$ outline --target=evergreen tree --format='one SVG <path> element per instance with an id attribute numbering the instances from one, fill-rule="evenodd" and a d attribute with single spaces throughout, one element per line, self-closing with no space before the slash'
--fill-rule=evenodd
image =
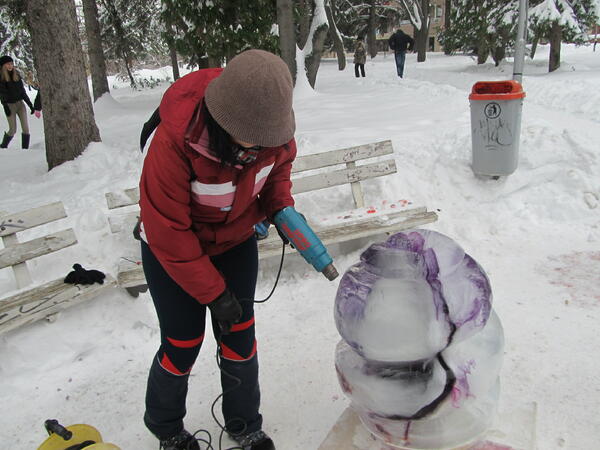
<path id="1" fill-rule="evenodd" d="M 160 3 L 156 0 L 99 0 L 99 18 L 102 28 L 102 39 L 105 45 L 106 55 L 110 58 L 121 62 L 132 86 L 136 87 L 137 83 L 133 75 L 132 68 L 134 63 L 151 55 L 162 55 L 168 53 L 160 34 L 163 28 L 160 18 Z"/>
<path id="2" fill-rule="evenodd" d="M 0 55 L 9 55 L 13 57 L 16 66 L 23 72 L 29 72 L 34 73 L 34 67 L 31 41 L 31 37 L 26 24 L 24 6 L 22 2 L 13 0 L 0 0 Z"/>
<path id="3" fill-rule="evenodd" d="M 371 2 L 367 2 L 363 0 L 336 0 L 332 2 L 337 10 L 336 23 L 345 40 L 346 45 L 352 50 L 357 37 L 361 37 L 366 38 L 371 34 L 369 28 L 369 21 L 371 18 L 373 31 L 377 31 L 384 32 L 393 29 L 405 15 L 403 10 L 394 3 L 387 0 L 376 0 Z"/>
<path id="4" fill-rule="evenodd" d="M 513 47 L 517 24 L 518 0 L 505 1 L 497 0 L 453 0 L 450 15 L 450 24 L 440 34 L 439 39 L 443 46 L 456 50 L 476 50 L 478 57 L 478 64 L 485 63 L 490 53 L 497 66 L 505 55 L 506 49 Z"/>
<path id="5" fill-rule="evenodd" d="M 106 65 L 101 37 L 100 25 L 98 19 L 98 12 L 97 5 L 95 0 L 82 0 L 85 24 L 87 43 L 87 50 L 93 90 L 94 102 L 104 94 L 109 92 Z"/>
<path id="6" fill-rule="evenodd" d="M 529 12 L 530 25 L 536 36 L 547 38 L 550 43 L 549 72 L 552 72 L 560 67 L 560 50 L 562 41 L 579 43 L 583 42 L 586 27 L 590 25 L 600 13 L 600 6 L 598 0 L 538 0 L 532 2 Z"/>
<path id="7" fill-rule="evenodd" d="M 174 43 L 179 53 L 187 58 L 189 65 L 197 65 L 201 67 L 220 66 L 223 61 L 231 58 L 247 48 L 259 48 L 276 52 L 278 48 L 278 41 L 275 33 L 276 15 L 276 0 L 255 0 L 251 2 L 240 2 L 233 0 L 163 0 L 162 19 L 175 31 L 166 37 Z"/>

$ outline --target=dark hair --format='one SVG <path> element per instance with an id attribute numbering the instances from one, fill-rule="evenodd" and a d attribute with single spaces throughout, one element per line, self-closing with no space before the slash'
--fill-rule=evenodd
<path id="1" fill-rule="evenodd" d="M 204 118 L 204 122 L 208 132 L 209 138 L 209 149 L 220 159 L 223 164 L 237 164 L 233 150 L 233 143 L 230 136 L 216 121 L 212 116 L 209 111 L 204 100 L 203 99 L 202 108 L 202 114 Z"/>

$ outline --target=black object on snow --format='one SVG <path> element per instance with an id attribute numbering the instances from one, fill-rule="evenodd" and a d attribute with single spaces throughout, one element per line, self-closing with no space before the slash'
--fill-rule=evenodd
<path id="1" fill-rule="evenodd" d="M 80 264 L 77 263 L 73 265 L 73 270 L 65 277 L 64 281 L 65 283 L 74 284 L 90 285 L 96 283 L 103 284 L 104 282 L 105 274 L 97 270 L 87 270 L 83 268 Z"/>

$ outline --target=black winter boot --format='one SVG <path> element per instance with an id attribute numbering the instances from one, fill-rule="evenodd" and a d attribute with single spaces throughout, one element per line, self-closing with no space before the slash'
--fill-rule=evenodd
<path id="1" fill-rule="evenodd" d="M 0 143 L 0 148 L 7 148 L 9 144 L 13 137 L 14 136 L 10 136 L 6 133 L 5 132 L 1 145 Z"/>
<path id="2" fill-rule="evenodd" d="M 261 430 L 260 430 L 243 435 L 230 435 L 231 438 L 236 441 L 243 450 L 276 450 L 273 442 L 269 436 Z"/>
<path id="3" fill-rule="evenodd" d="M 176 435 L 168 439 L 160 439 L 160 450 L 201 450 L 196 438 L 184 429 Z"/>
<path id="4" fill-rule="evenodd" d="M 22 149 L 27 149 L 29 148 L 30 138 L 30 134 L 22 134 Z"/>

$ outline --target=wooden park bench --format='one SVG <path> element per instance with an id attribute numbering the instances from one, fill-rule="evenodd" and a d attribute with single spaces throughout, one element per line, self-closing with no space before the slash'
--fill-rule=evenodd
<path id="1" fill-rule="evenodd" d="M 314 230 L 325 245 L 343 242 L 378 234 L 389 233 L 412 228 L 438 220 L 436 213 L 428 211 L 425 207 L 415 207 L 408 200 L 383 201 L 376 207 L 366 204 L 360 181 L 390 174 L 396 173 L 395 158 L 380 159 L 393 154 L 391 140 L 374 143 L 298 157 L 293 163 L 292 172 L 293 191 L 294 196 L 309 192 L 341 185 L 349 184 L 354 201 L 354 209 L 319 220 L 311 216 L 310 211 L 302 211 L 307 217 Z M 139 198 L 139 188 L 132 188 L 117 192 L 106 193 L 110 228 L 113 233 L 125 232 L 131 234 L 139 212 L 137 205 Z M 145 284 L 145 278 L 139 260 L 122 260 L 119 264 L 117 279 L 118 286 L 130 288 Z M 281 254 L 281 241 L 276 232 L 272 232 L 267 239 L 259 241 L 259 259 Z M 359 165 L 356 162 L 374 158 L 380 160 Z"/>
<path id="2" fill-rule="evenodd" d="M 18 292 L 8 297 L 0 298 L 0 334 L 24 325 L 45 318 L 52 320 L 59 311 L 69 306 L 77 304 L 96 295 L 102 290 L 115 285 L 115 279 L 107 275 L 102 285 L 98 284 L 81 286 L 64 283 L 62 278 L 39 285 L 34 284 L 26 262 L 63 249 L 78 243 L 74 231 L 70 228 L 55 232 L 24 242 L 19 242 L 18 233 L 41 225 L 53 223 L 68 216 L 61 201 L 12 214 L 0 214 L 0 233 L 4 246 L 0 251 L 0 269 L 12 267 Z M 70 271 L 71 267 L 65 267 L 65 271 Z"/>

